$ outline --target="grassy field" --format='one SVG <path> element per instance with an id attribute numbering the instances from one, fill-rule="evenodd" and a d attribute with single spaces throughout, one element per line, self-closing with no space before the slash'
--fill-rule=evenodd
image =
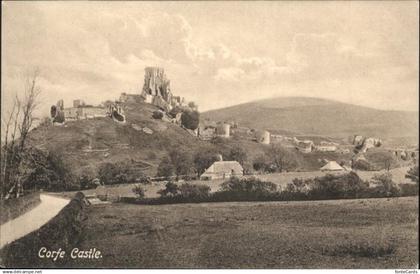
<path id="1" fill-rule="evenodd" d="M 307 179 L 319 176 L 323 176 L 327 173 L 319 171 L 313 171 L 309 172 L 296 172 L 278 173 L 259 175 L 257 177 L 263 180 L 272 182 L 283 188 L 295 178 Z M 133 184 L 122 184 L 118 185 L 108 186 L 82 191 L 87 195 L 108 195 L 111 199 L 116 199 L 119 197 L 135 197 L 134 193 L 132 192 Z M 152 182 L 154 183 L 144 186 L 146 191 L 145 196 L 149 198 L 159 197 L 158 191 L 166 187 L 164 182 Z M 408 168 L 406 167 L 390 170 L 393 176 L 393 180 L 397 183 L 412 183 L 410 179 L 404 178 Z M 210 186 L 212 192 L 217 191 L 225 180 L 219 179 L 221 180 L 203 181 L 191 181 L 188 183 L 197 184 L 205 184 Z M 362 171 L 358 171 L 359 176 L 364 180 L 369 180 L 376 174 L 378 174 L 382 172 Z M 64 194 L 70 198 L 76 192 L 68 192 Z M 178 184 L 182 184 L 179 181 Z"/>
<path id="2" fill-rule="evenodd" d="M 74 260 L 72 267 L 101 267 L 148 268 L 415 268 L 418 264 L 418 197 L 403 198 L 298 202 L 259 202 L 167 205 L 155 206 L 144 206 L 125 204 L 106 204 L 91 206 L 88 210 L 88 221 L 84 240 L 80 244 L 81 249 L 98 248 L 103 254 L 103 258 L 98 260 Z"/>

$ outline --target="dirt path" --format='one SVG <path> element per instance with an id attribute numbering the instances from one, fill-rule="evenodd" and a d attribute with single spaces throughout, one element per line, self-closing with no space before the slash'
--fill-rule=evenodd
<path id="1" fill-rule="evenodd" d="M 69 200 L 49 195 L 41 194 L 40 196 L 41 202 L 38 206 L 33 209 L 14 219 L 0 226 L 0 247 L 1 249 L 4 245 L 24 236 L 29 233 L 39 228 L 46 223 L 55 216 L 56 216 L 61 209 L 69 203 Z"/>

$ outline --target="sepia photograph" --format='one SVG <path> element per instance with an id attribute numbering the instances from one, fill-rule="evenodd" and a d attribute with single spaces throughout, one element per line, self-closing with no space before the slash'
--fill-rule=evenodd
<path id="1" fill-rule="evenodd" d="M 0 267 L 3 274 L 20 269 L 68 269 L 75 272 L 81 269 L 188 269 L 367 270 L 390 270 L 394 273 L 417 273 L 419 264 L 419 1 L 1 1 L 1 129 L 0 188 Z"/>

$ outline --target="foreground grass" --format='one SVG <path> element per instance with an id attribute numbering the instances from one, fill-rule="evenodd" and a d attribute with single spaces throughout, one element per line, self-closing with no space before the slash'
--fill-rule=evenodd
<path id="1" fill-rule="evenodd" d="M 89 217 L 85 237 L 81 244 L 82 249 L 96 248 L 102 250 L 103 258 L 98 260 L 75 260 L 73 267 L 191 268 L 414 268 L 418 263 L 418 197 L 403 198 L 302 202 L 260 202 L 164 205 L 158 206 L 144 206 L 124 204 L 92 205 L 88 213 Z"/>

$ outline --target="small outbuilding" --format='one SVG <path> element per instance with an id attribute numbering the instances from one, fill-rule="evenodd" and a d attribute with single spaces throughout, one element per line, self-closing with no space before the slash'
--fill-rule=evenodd
<path id="1" fill-rule="evenodd" d="M 345 169 L 336 162 L 334 161 L 329 161 L 327 164 L 320 168 L 321 171 L 344 171 Z"/>
<path id="2" fill-rule="evenodd" d="M 229 178 L 233 176 L 243 176 L 243 167 L 236 161 L 215 161 L 200 177 L 201 180 L 207 180 L 222 179 Z"/>

